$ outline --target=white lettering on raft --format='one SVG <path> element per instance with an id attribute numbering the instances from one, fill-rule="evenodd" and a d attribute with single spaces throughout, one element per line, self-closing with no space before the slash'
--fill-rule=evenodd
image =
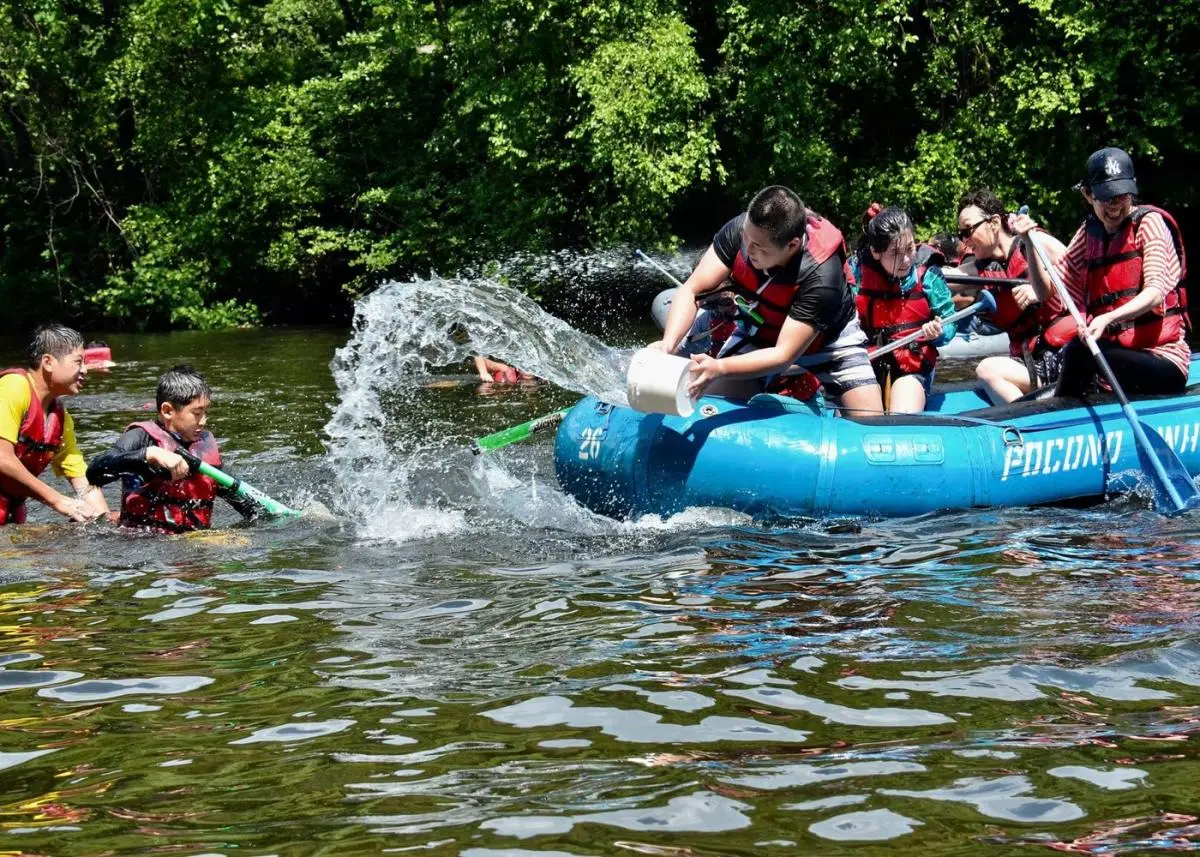
<path id="1" fill-rule="evenodd" d="M 1180 454 L 1193 453 L 1197 451 L 1198 442 L 1200 442 L 1200 421 L 1187 425 L 1180 425 L 1164 426 L 1160 433 L 1167 445 Z"/>
<path id="2" fill-rule="evenodd" d="M 1123 439 L 1123 431 L 1115 431 L 1102 438 L 1090 433 L 1042 440 L 1030 440 L 1007 447 L 1001 481 L 1007 480 L 1010 475 L 1031 476 L 1046 476 L 1096 466 L 1103 460 L 1105 464 L 1110 464 L 1119 458 Z M 1200 431 L 1200 423 L 1195 427 Z"/>
<path id="3" fill-rule="evenodd" d="M 1018 474 L 1023 477 L 1051 475 L 1096 466 L 1102 461 L 1110 465 L 1119 458 L 1124 435 L 1124 430 L 1117 430 L 1101 438 L 1091 433 L 1049 439 L 1044 441 L 1033 440 L 1007 447 L 1001 482 Z M 1192 423 L 1163 426 L 1159 432 L 1166 444 L 1179 454 L 1195 454 L 1200 447 L 1200 421 Z"/>

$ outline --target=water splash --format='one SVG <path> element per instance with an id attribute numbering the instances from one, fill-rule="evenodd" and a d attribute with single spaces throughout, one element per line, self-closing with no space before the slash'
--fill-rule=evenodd
<path id="1" fill-rule="evenodd" d="M 487 354 L 561 387 L 624 404 L 624 380 L 630 353 L 612 347 L 544 311 L 531 298 L 493 278 L 435 278 L 387 284 L 357 303 L 351 341 L 336 353 L 332 368 L 340 399 L 327 426 L 329 461 L 337 482 L 336 503 L 366 537 L 404 540 L 452 534 L 469 526 L 469 514 L 477 509 L 479 479 L 471 476 L 477 466 L 461 441 L 461 421 L 429 405 L 423 385 L 439 369 L 464 362 L 474 354 Z"/>

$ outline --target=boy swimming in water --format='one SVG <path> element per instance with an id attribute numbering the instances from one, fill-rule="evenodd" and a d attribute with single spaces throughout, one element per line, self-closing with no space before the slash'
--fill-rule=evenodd
<path id="1" fill-rule="evenodd" d="M 103 485 L 122 477 L 121 524 L 172 533 L 211 528 L 214 501 L 219 495 L 245 517 L 251 517 L 259 511 L 259 505 L 219 486 L 211 479 L 198 472 L 199 461 L 221 468 L 221 459 L 215 437 L 205 429 L 211 391 L 204 377 L 190 366 L 177 365 L 159 378 L 156 396 L 156 419 L 131 423 L 113 448 L 92 461 L 87 471 L 91 484 Z"/>

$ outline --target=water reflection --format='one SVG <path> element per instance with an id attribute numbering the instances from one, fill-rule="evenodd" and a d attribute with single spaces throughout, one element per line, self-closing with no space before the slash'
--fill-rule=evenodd
<path id="1" fill-rule="evenodd" d="M 547 446 L 537 442 L 476 461 L 462 445 L 471 437 L 558 404 L 546 387 L 479 398 L 462 385 L 417 392 L 406 407 L 428 410 L 429 443 L 412 447 L 408 482 L 392 490 L 389 452 L 362 470 L 364 509 L 382 498 L 375 518 L 247 526 L 200 539 L 154 539 L 48 522 L 0 533 L 0 823 L 15 853 L 356 854 L 415 852 L 473 855 L 843 853 L 854 843 L 902 854 L 954 855 L 989 844 L 1117 854 L 1200 844 L 1193 816 L 1195 734 L 1200 725 L 1200 577 L 1194 573 L 1200 524 L 1188 517 L 1163 519 L 1132 500 L 1090 510 L 1014 510 L 931 515 L 905 521 L 759 522 L 718 510 L 695 509 L 669 519 L 611 522 L 577 509 L 554 488 Z M 155 373 L 201 343 L 221 387 L 213 414 L 232 464 L 258 485 L 290 502 L 313 496 L 343 513 L 320 435 L 338 395 L 327 373 L 303 367 L 332 357 L 338 335 L 269 333 L 131 340 L 117 350 L 133 360 L 91 384 L 76 410 L 91 452 L 137 415 Z M 257 414 L 282 402 L 288 425 L 263 425 Z M 252 374 L 241 357 L 258 348 L 272 371 Z"/>

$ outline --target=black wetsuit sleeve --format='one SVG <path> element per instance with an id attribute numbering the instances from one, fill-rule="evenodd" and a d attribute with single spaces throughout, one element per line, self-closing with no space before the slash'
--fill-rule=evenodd
<path id="1" fill-rule="evenodd" d="M 238 496 L 232 490 L 218 486 L 217 491 L 217 496 L 229 503 L 243 518 L 252 518 L 260 514 L 263 510 L 259 504 L 248 498 Z"/>
<path id="2" fill-rule="evenodd" d="M 853 298 L 846 283 L 842 257 L 836 254 L 802 276 L 803 280 L 793 299 L 789 312 L 791 318 L 808 324 L 818 331 L 839 330 L 844 326 L 848 318 L 848 307 L 853 307 Z"/>
<path id="3" fill-rule="evenodd" d="M 712 244 L 715 253 L 720 261 L 728 267 L 732 268 L 737 254 L 741 248 L 743 237 L 743 227 L 746 215 L 743 213 L 728 221 L 714 237 Z"/>
<path id="4" fill-rule="evenodd" d="M 146 461 L 146 449 L 153 444 L 153 440 L 147 432 L 139 427 L 127 429 L 111 449 L 94 458 L 89 465 L 86 475 L 88 482 L 93 485 L 102 486 L 126 476 L 134 476 L 144 481 L 158 474 L 155 468 Z"/>

